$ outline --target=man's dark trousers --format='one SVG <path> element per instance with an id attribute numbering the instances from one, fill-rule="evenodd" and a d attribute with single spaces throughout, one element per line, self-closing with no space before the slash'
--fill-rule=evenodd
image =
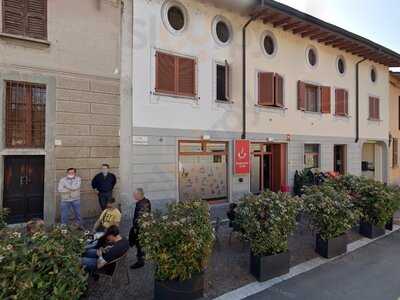
<path id="1" fill-rule="evenodd" d="M 105 210 L 107 206 L 107 202 L 111 197 L 112 199 L 112 191 L 110 192 L 99 192 L 98 194 L 98 198 L 100 206 L 102 210 Z"/>

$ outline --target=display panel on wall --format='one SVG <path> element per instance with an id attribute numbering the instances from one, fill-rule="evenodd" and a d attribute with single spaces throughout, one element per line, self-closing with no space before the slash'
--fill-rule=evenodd
<path id="1" fill-rule="evenodd" d="M 222 200 L 228 198 L 227 173 L 227 143 L 223 142 L 195 141 L 181 141 L 179 144 L 179 193 L 181 202 L 194 199 L 213 200 Z"/>

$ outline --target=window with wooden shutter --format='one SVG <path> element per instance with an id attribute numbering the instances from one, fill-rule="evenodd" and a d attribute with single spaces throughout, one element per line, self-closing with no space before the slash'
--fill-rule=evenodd
<path id="1" fill-rule="evenodd" d="M 275 99 L 275 105 L 279 107 L 284 107 L 284 97 L 283 92 L 284 94 L 283 87 L 283 77 L 276 73 L 275 74 L 274 81 L 275 87 L 274 85 Z"/>
<path id="2" fill-rule="evenodd" d="M 321 90 L 319 86 L 309 84 L 305 84 L 305 111 L 314 112 L 320 112 L 321 110 L 320 100 L 321 96 Z"/>
<path id="3" fill-rule="evenodd" d="M 320 86 L 321 92 L 321 112 L 324 113 L 330 113 L 331 111 L 331 88 L 327 86 L 322 86 L 321 88 Z"/>
<path id="4" fill-rule="evenodd" d="M 196 63 L 194 59 L 190 58 L 173 55 L 162 52 L 156 52 L 156 76 L 155 91 L 161 93 L 183 96 L 187 96 L 192 97 L 196 96 Z"/>
<path id="5" fill-rule="evenodd" d="M 372 120 L 380 120 L 380 102 L 379 98 L 375 97 L 369 97 L 369 119 Z"/>
<path id="6" fill-rule="evenodd" d="M 393 151 L 392 164 L 393 168 L 398 167 L 398 140 L 399 139 L 395 138 L 393 140 Z"/>
<path id="7" fill-rule="evenodd" d="M 230 67 L 227 61 L 226 60 L 224 64 L 220 63 L 216 63 L 216 100 L 219 101 L 229 101 L 230 99 Z"/>
<path id="8" fill-rule="evenodd" d="M 44 148 L 45 136 L 45 117 L 46 95 L 46 88 L 44 85 L 21 82 L 6 81 L 6 146 L 10 148 Z"/>
<path id="9" fill-rule="evenodd" d="M 258 73 L 258 104 L 261 105 L 271 106 L 274 105 L 274 73 L 268 72 L 262 72 Z"/>
<path id="10" fill-rule="evenodd" d="M 306 94 L 306 85 L 304 82 L 300 81 L 298 81 L 298 109 L 303 111 L 305 110 Z"/>
<path id="11" fill-rule="evenodd" d="M 29 37 L 43 40 L 47 39 L 47 0 L 3 0 L 2 4 L 3 26 L 3 32 L 5 33 Z"/>
<path id="12" fill-rule="evenodd" d="M 348 94 L 347 90 L 341 89 L 336 89 L 335 92 L 335 114 L 341 116 L 347 116 L 348 114 Z"/>

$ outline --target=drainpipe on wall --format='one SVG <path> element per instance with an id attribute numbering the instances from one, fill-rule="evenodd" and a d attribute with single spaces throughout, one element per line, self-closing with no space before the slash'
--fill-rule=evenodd
<path id="1" fill-rule="evenodd" d="M 356 115 L 356 134 L 355 143 L 358 143 L 359 139 L 359 64 L 360 64 L 366 60 L 366 58 L 364 58 L 356 63 Z"/>
<path id="2" fill-rule="evenodd" d="M 252 16 L 246 23 L 243 27 L 242 30 L 242 62 L 242 81 L 243 79 L 242 85 L 243 89 L 242 93 L 242 133 L 241 137 L 242 139 L 246 139 L 246 80 L 247 82 L 246 73 L 246 65 L 247 61 L 246 52 L 246 31 L 247 27 L 261 15 L 262 11 L 259 12 L 259 13 Z"/>

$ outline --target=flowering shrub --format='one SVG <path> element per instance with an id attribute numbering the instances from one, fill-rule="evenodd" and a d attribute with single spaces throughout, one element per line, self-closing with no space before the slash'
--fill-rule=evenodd
<path id="1" fill-rule="evenodd" d="M 340 236 L 353 227 L 359 218 L 359 212 L 351 200 L 351 198 L 345 190 L 336 189 L 330 184 L 322 184 L 324 185 L 307 187 L 304 190 L 303 198 L 305 211 L 310 219 L 310 223 L 313 229 L 319 233 L 322 239 L 327 240 Z"/>
<path id="2" fill-rule="evenodd" d="M 337 189 L 345 189 L 353 199 L 354 203 L 360 210 L 362 219 L 367 222 L 383 228 L 388 221 L 392 218 L 396 210 L 399 209 L 399 192 L 393 187 L 389 187 L 382 183 L 368 178 L 349 175 L 337 178 L 333 184 L 337 184 Z"/>
<path id="3" fill-rule="evenodd" d="M 209 219 L 209 215 L 208 204 L 203 201 L 192 201 L 188 202 L 180 202 L 171 204 L 166 215 L 162 216 L 158 214 L 144 214 L 140 220 L 141 229 L 140 234 L 140 241 L 146 253 L 146 258 L 154 261 L 156 265 L 156 273 L 155 275 L 157 280 L 187 280 L 194 274 L 204 271 L 211 253 L 214 239 L 214 231 Z"/>
<path id="4" fill-rule="evenodd" d="M 55 227 L 46 231 L 37 232 L 32 235 L 23 234 L 19 232 L 10 230 L 3 230 L 0 239 L 0 299 L 79 299 L 86 289 L 87 278 L 80 265 L 80 257 L 84 248 L 84 238 L 82 233 L 65 227 Z"/>
<path id="5" fill-rule="evenodd" d="M 288 250 L 288 237 L 295 228 L 295 218 L 302 206 L 301 199 L 297 197 L 293 197 L 286 193 L 267 191 L 259 195 L 252 195 L 246 196 L 241 200 L 236 209 L 236 218 L 235 222 L 240 226 L 243 237 L 250 242 L 251 251 L 255 255 L 266 256 L 280 253 Z"/>
<path id="6" fill-rule="evenodd" d="M 6 227 L 7 226 L 6 217 L 7 219 L 8 210 L 4 208 L 2 210 L 0 207 L 0 230 Z"/>

